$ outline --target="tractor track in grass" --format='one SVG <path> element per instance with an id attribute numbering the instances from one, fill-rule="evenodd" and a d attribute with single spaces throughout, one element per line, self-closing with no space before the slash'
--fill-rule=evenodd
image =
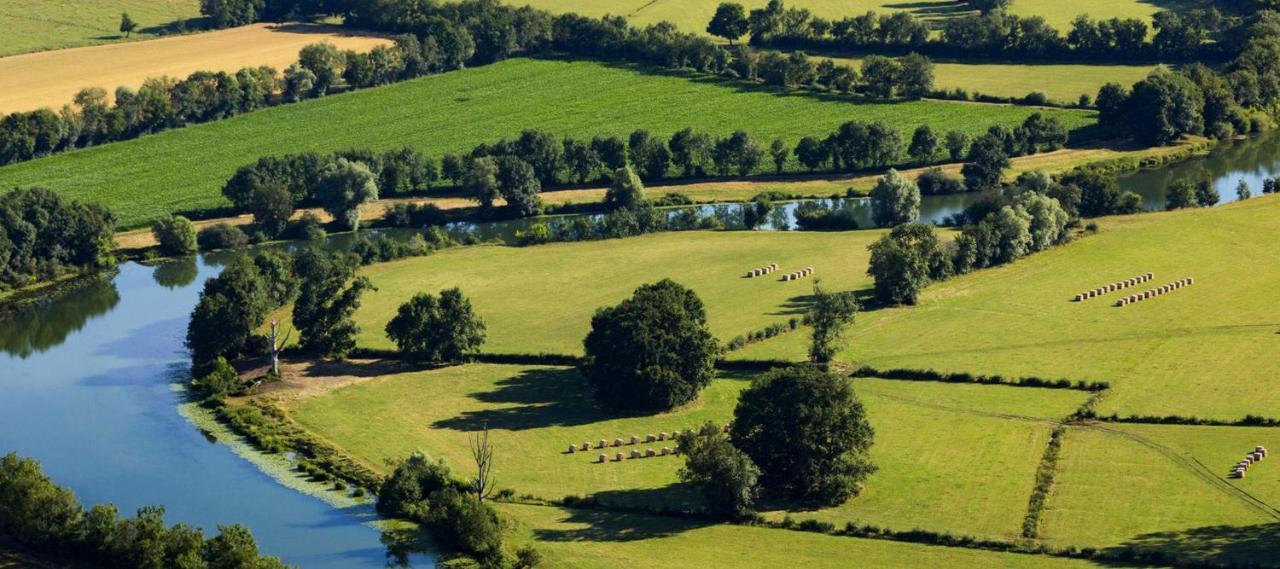
<path id="1" fill-rule="evenodd" d="M 1280 521 L 1280 511 L 1261 499 L 1239 488 L 1216 474 L 1200 461 L 1143 436 L 1117 429 L 1096 424 L 1078 424 L 1077 427 L 1129 440 L 1155 451 L 1225 495 L 1265 517 Z"/>
<path id="2" fill-rule="evenodd" d="M 899 395 L 894 395 L 872 392 L 863 392 L 863 395 L 891 400 L 912 405 L 961 414 L 1025 422 L 1047 424 L 1060 424 L 1060 420 L 1005 413 L 1001 413 L 929 402 Z"/>

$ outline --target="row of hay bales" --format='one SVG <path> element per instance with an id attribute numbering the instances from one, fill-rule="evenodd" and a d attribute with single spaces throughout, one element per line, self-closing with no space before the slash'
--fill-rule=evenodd
<path id="1" fill-rule="evenodd" d="M 1141 275 L 1092 289 L 1076 295 L 1073 300 L 1079 302 L 1092 298 L 1097 297 L 1143 283 L 1154 279 L 1154 273 L 1148 272 Z"/>
<path id="2" fill-rule="evenodd" d="M 806 267 L 797 271 L 784 275 L 781 280 L 784 281 L 791 281 L 798 280 L 805 277 L 810 276 L 814 273 L 814 269 L 811 267 Z"/>
<path id="3" fill-rule="evenodd" d="M 1157 297 L 1169 292 L 1194 284 L 1194 278 L 1188 277 L 1162 286 L 1139 293 L 1126 296 L 1117 300 L 1115 306 L 1121 307 L 1151 298 Z"/>
<path id="4" fill-rule="evenodd" d="M 1258 445 L 1253 452 L 1245 454 L 1244 458 L 1232 468 L 1231 476 L 1235 478 L 1244 478 L 1249 468 L 1253 463 L 1258 462 L 1267 456 L 1268 452 L 1264 446 Z"/>
<path id="5" fill-rule="evenodd" d="M 777 263 L 772 263 L 767 266 L 750 270 L 745 277 L 752 278 L 770 274 L 776 271 L 779 267 Z"/>
<path id="6" fill-rule="evenodd" d="M 584 451 L 594 449 L 603 449 L 609 447 L 620 447 L 626 445 L 635 445 L 643 443 L 650 443 L 668 440 L 674 440 L 681 432 L 677 430 L 670 434 L 663 432 L 656 434 L 648 434 L 642 441 L 640 436 L 634 434 L 627 440 L 620 438 L 613 439 L 611 444 L 608 439 L 600 439 L 596 444 L 589 441 L 584 441 L 581 445 L 571 444 L 568 446 L 567 453 L 574 453 L 580 451 Z"/>
<path id="7" fill-rule="evenodd" d="M 629 457 L 626 453 L 618 452 L 613 457 L 613 462 L 621 462 L 625 460 L 656 457 L 663 456 L 672 456 L 678 454 L 679 450 L 678 445 L 670 447 L 662 447 L 657 450 L 650 448 L 642 451 L 638 449 L 630 450 Z M 605 463 L 609 461 L 609 455 L 603 453 L 598 455 L 597 463 Z"/>

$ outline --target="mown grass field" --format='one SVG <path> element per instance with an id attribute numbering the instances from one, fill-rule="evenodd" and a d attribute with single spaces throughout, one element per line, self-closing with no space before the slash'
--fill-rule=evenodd
<path id="1" fill-rule="evenodd" d="M 703 33 L 720 2 L 714 0 L 503 0 L 512 5 L 529 5 L 557 12 L 572 12 L 594 16 L 609 14 L 626 16 L 633 24 L 642 25 L 670 21 L 685 31 Z M 1074 18 L 1083 13 L 1097 19 L 1116 17 L 1144 19 L 1149 23 L 1153 14 L 1164 9 L 1182 9 L 1207 4 L 1200 0 L 1084 0 L 1069 2 L 1049 0 L 1018 0 L 1012 4 L 1011 12 L 1020 16 L 1041 16 L 1065 34 Z M 963 2 L 954 0 L 929 0 L 921 2 L 901 2 L 897 0 L 792 0 L 785 3 L 789 7 L 807 8 L 816 16 L 833 19 L 859 15 L 868 11 L 907 11 L 927 20 L 938 21 L 959 15 L 971 13 Z M 768 0 L 740 0 L 741 4 L 749 10 L 764 7 Z"/>
<path id="2" fill-rule="evenodd" d="M 880 236 L 880 231 L 829 233 L 805 232 L 727 232 L 703 231 L 658 234 L 620 240 L 553 244 L 527 248 L 488 246 L 449 249 L 433 255 L 374 265 L 362 270 L 379 290 L 365 296 L 355 318 L 362 329 L 357 342 L 363 347 L 394 348 L 383 330 L 400 305 L 419 292 L 437 293 L 444 288 L 460 287 L 489 329 L 484 352 L 579 354 L 594 311 L 629 297 L 638 286 L 668 277 L 696 292 L 706 306 L 710 330 L 722 341 L 802 315 L 805 298 L 812 293 L 813 278 L 781 283 L 777 275 L 745 279 L 747 270 L 777 262 L 784 273 L 811 265 L 825 286 L 835 289 L 863 288 L 871 283 L 864 272 L 868 261 L 867 245 Z"/>
<path id="3" fill-rule="evenodd" d="M 941 131 L 984 132 L 991 124 L 1017 125 L 1036 110 L 1027 108 L 924 101 L 876 104 L 736 87 L 711 80 L 637 72 L 631 69 L 593 63 L 519 59 L 443 75 L 268 109 L 229 119 L 0 168 L 0 188 L 39 185 L 112 206 L 125 226 L 136 226 L 174 211 L 208 208 L 227 204 L 218 190 L 237 168 L 264 155 L 306 151 L 329 151 L 360 146 L 387 149 L 410 143 L 433 155 L 470 150 L 475 144 L 516 136 L 525 128 L 544 128 L 558 135 L 625 134 L 642 127 L 664 137 L 690 125 L 722 136 L 742 127 L 764 142 L 779 137 L 793 143 L 806 134 L 825 134 L 847 120 L 882 120 L 900 127 L 906 136 L 923 122 Z M 1074 130 L 1094 123 L 1094 113 L 1081 111 L 1051 111 Z"/>
<path id="4" fill-rule="evenodd" d="M 1169 415 L 1174 414 L 1236 420 L 1249 413 L 1273 416 L 1280 397 L 1268 382 L 1280 372 L 1280 323 L 1274 309 L 1280 302 L 1280 254 L 1273 245 L 1280 236 L 1280 197 L 1262 197 L 1214 208 L 1101 219 L 1101 233 L 1009 265 L 961 277 L 927 288 L 919 306 L 860 314 L 841 358 L 881 368 L 923 368 L 1016 376 L 1064 377 L 1112 382 L 1113 389 L 1098 409 L 1104 413 Z M 1149 271 L 1155 274 L 1153 286 L 1192 276 L 1196 284 L 1122 309 L 1112 306 L 1119 292 L 1081 303 L 1070 302 L 1075 293 Z M 754 345 L 734 355 L 741 358 L 800 357 L 805 353 L 802 333 Z"/>
<path id="5" fill-rule="evenodd" d="M 544 557 L 544 565 L 551 568 L 608 569 L 622 567 L 641 569 L 673 569 L 689 567 L 725 567 L 771 569 L 784 565 L 835 569 L 855 566 L 867 569 L 887 569 L 908 566 L 971 569 L 998 567 L 1009 569 L 1068 569 L 1100 566 L 1087 561 L 928 546 L 910 543 L 828 536 L 810 533 L 729 525 L 709 525 L 678 519 L 548 507 L 500 504 L 499 511 L 514 526 L 509 539 L 516 544 L 532 544 Z"/>
<path id="6" fill-rule="evenodd" d="M 127 11 L 138 24 L 138 29 L 131 35 L 130 41 L 156 37 L 174 22 L 199 17 L 199 2 L 192 0 L 44 0 L 34 2 L 27 0 L 0 0 L 0 28 L 6 31 L 0 35 L 0 57 L 23 53 L 126 41 L 124 35 L 119 32 L 121 13 Z"/>
<path id="7" fill-rule="evenodd" d="M 1280 561 L 1273 544 L 1280 534 L 1280 514 L 1267 506 L 1252 507 L 1246 493 L 1274 506 L 1280 496 L 1279 465 L 1268 459 L 1253 466 L 1245 480 L 1224 480 L 1228 468 L 1259 443 L 1269 447 L 1280 440 L 1279 429 L 1134 425 L 1102 425 L 1068 430 L 1055 487 L 1045 510 L 1041 535 L 1047 542 L 1057 545 L 1117 546 L 1125 544 L 1162 549 L 1185 557 L 1198 558 L 1217 563 L 1248 563 L 1272 565 Z"/>
<path id="8" fill-rule="evenodd" d="M 298 53 L 305 45 L 326 41 L 342 49 L 366 51 L 376 46 L 390 43 L 389 39 L 351 33 L 336 27 L 305 24 L 253 24 L 247 26 L 196 34 L 161 38 L 146 42 L 136 42 L 43 52 L 0 58 L 0 113 L 33 110 L 46 107 L 56 109 L 72 102 L 76 93 L 85 87 L 102 87 L 113 100 L 115 89 L 121 86 L 137 89 L 147 78 L 163 76 L 183 78 L 196 71 L 219 71 L 234 72 L 244 67 L 271 66 L 280 71 L 298 60 Z"/>
<path id="9" fill-rule="evenodd" d="M 1088 95 L 1092 101 L 1104 83 L 1113 82 L 1128 86 L 1146 77 L 1156 67 L 1148 65 L 1109 65 L 1014 63 L 998 62 L 978 63 L 934 61 L 935 89 L 963 89 L 972 94 L 979 93 L 1002 97 L 1022 97 L 1034 91 L 1044 92 L 1050 99 L 1061 102 L 1076 103 L 1082 95 Z M 861 67 L 861 58 L 832 58 L 835 62 L 850 65 L 856 69 Z"/>
<path id="10" fill-rule="evenodd" d="M 673 412 L 642 417 L 618 417 L 596 408 L 580 375 L 572 368 L 478 365 L 387 375 L 290 404 L 293 416 L 303 425 L 375 467 L 386 469 L 385 459 L 403 457 L 417 448 L 446 459 L 458 470 L 468 469 L 468 433 L 487 423 L 499 458 L 495 471 L 499 485 L 547 499 L 571 495 L 593 496 L 611 504 L 631 506 L 697 506 L 702 501 L 698 491 L 678 482 L 679 457 L 658 457 L 614 462 L 614 453 L 669 446 L 668 442 L 606 448 L 610 461 L 601 465 L 597 450 L 566 454 L 568 444 L 640 436 L 693 428 L 710 419 L 722 424 L 731 418 L 738 393 L 750 383 L 750 374 L 722 374 L 695 403 Z M 799 519 L 816 518 L 837 523 L 856 521 L 904 530 L 915 528 L 1013 540 L 1017 535 L 1052 421 L 1070 414 L 1085 398 L 1080 392 L 857 379 L 854 385 L 878 434 L 871 458 L 881 469 L 868 480 L 865 494 L 837 508 L 792 513 Z"/>

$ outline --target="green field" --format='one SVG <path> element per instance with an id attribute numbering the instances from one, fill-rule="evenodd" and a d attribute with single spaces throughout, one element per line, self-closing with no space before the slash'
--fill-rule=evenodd
<path id="1" fill-rule="evenodd" d="M 200 17 L 199 2 L 194 0 L 42 0 L 34 2 L 27 0 L 0 0 L 0 30 L 6 30 L 0 36 L 0 57 L 24 53 L 125 41 L 124 36 L 118 31 L 122 12 L 127 11 L 138 24 L 138 30 L 131 34 L 130 40 L 153 38 L 163 34 L 164 28 L 177 21 Z"/>
<path id="2" fill-rule="evenodd" d="M 1265 504 L 1277 504 L 1280 497 L 1279 464 L 1266 460 L 1253 466 L 1247 479 L 1223 480 L 1228 468 L 1259 443 L 1269 447 L 1280 440 L 1280 429 L 1128 425 L 1107 425 L 1070 429 L 1065 440 L 1057 482 L 1044 515 L 1041 535 L 1049 544 L 1109 546 L 1128 544 L 1156 548 L 1220 563 L 1257 563 L 1273 565 L 1280 561 L 1274 542 L 1280 534 L 1280 513 Z"/>
<path id="3" fill-rule="evenodd" d="M 623 567 L 638 569 L 672 569 L 692 567 L 731 567 L 749 569 L 770 569 L 785 566 L 839 569 L 855 566 L 864 569 L 894 569 L 902 567 L 946 567 L 950 569 L 1070 569 L 1102 566 L 1086 561 L 940 547 L 888 541 L 829 536 L 784 530 L 725 525 L 708 525 L 677 519 L 547 507 L 502 504 L 498 507 L 504 518 L 514 524 L 512 543 L 533 545 L 544 555 L 544 566 L 551 568 L 608 569 Z"/>
<path id="4" fill-rule="evenodd" d="M 851 345 L 841 358 L 882 368 L 929 368 L 980 373 L 1110 381 L 1114 387 L 1099 409 L 1105 413 L 1170 415 L 1175 414 L 1236 420 L 1247 414 L 1274 415 L 1280 396 L 1268 382 L 1280 373 L 1280 324 L 1274 310 L 1280 302 L 1280 251 L 1271 245 L 1280 239 L 1280 197 L 1263 197 L 1214 208 L 1103 219 L 1101 233 L 1007 266 L 982 271 L 927 288 L 919 306 L 862 314 L 850 333 Z M 1070 302 L 1075 293 L 1149 271 L 1155 273 L 1154 285 L 1193 276 L 1195 285 L 1124 308 L 1112 307 L 1118 292 L 1082 303 Z M 734 355 L 742 358 L 803 357 L 804 334 L 794 334 L 753 346 Z"/>
<path id="5" fill-rule="evenodd" d="M 226 205 L 218 190 L 235 169 L 264 155 L 304 151 L 329 151 L 363 145 L 383 150 L 410 143 L 433 155 L 470 150 L 475 144 L 516 136 L 525 128 L 543 128 L 560 135 L 626 134 L 640 127 L 663 136 L 690 125 L 722 136 L 743 127 L 765 142 L 778 136 L 792 142 L 807 134 L 825 134 L 847 120 L 881 120 L 900 126 L 905 135 L 924 122 L 941 131 L 956 129 L 974 133 L 985 131 L 991 124 L 1017 125 L 1035 110 L 1026 108 L 927 101 L 873 104 L 723 85 L 710 80 L 641 72 L 603 64 L 522 59 L 259 111 L 242 116 L 0 168 L 0 188 L 39 185 L 109 205 L 118 213 L 124 226 L 136 226 L 171 212 Z M 1072 129 L 1093 123 L 1093 112 L 1052 111 Z"/>
<path id="6" fill-rule="evenodd" d="M 434 293 L 458 285 L 469 298 L 489 329 L 484 351 L 496 353 L 580 353 L 594 310 L 622 301 L 640 285 L 670 278 L 694 290 L 706 305 L 711 331 L 722 341 L 801 315 L 804 297 L 812 293 L 812 279 L 782 283 L 777 277 L 743 278 L 745 271 L 777 262 L 783 272 L 811 265 L 828 288 L 861 288 L 871 283 L 865 274 L 868 245 L 881 234 L 877 231 L 834 233 L 806 232 L 746 232 L 702 231 L 658 234 L 620 240 L 552 244 L 528 248 L 489 246 L 448 249 L 437 254 L 375 265 L 362 270 L 379 290 L 366 295 L 355 318 L 362 330 L 357 342 L 364 347 L 393 348 L 383 329 L 401 304 L 420 291 Z"/>
<path id="7" fill-rule="evenodd" d="M 1010 63 L 999 62 L 985 63 L 965 63 L 934 61 L 935 88 L 949 90 L 959 88 L 974 94 L 980 93 L 1000 97 L 1022 97 L 1034 91 L 1044 92 L 1052 100 L 1071 103 L 1077 102 L 1081 95 L 1088 95 L 1092 100 L 1105 83 L 1114 82 L 1129 86 L 1146 77 L 1156 67 L 1148 65 L 1109 65 Z M 835 61 L 860 69 L 861 58 L 831 58 Z"/>
<path id="8" fill-rule="evenodd" d="M 569 368 L 490 365 L 467 366 L 385 376 L 294 403 L 291 413 L 300 423 L 355 455 L 367 464 L 385 469 L 384 459 L 401 457 L 418 448 L 445 458 L 457 468 L 467 468 L 467 433 L 488 424 L 500 462 L 495 470 L 499 486 L 545 498 L 588 494 L 611 504 L 653 506 L 699 505 L 699 493 L 677 481 L 678 457 L 657 457 L 600 464 L 597 450 L 566 454 L 568 444 L 647 435 L 691 428 L 710 420 L 725 423 L 750 375 L 721 375 L 694 404 L 670 413 L 638 417 L 616 417 L 594 407 L 583 378 Z M 865 494 L 839 507 L 813 512 L 793 512 L 798 519 L 818 518 L 839 524 L 855 521 L 903 530 L 918 528 L 1003 539 L 1016 538 L 1052 421 L 1070 414 L 1086 398 L 1080 392 L 860 379 L 854 383 L 878 434 L 871 458 L 881 469 L 868 480 Z M 669 442 L 607 448 L 607 454 L 667 446 Z"/>
<path id="9" fill-rule="evenodd" d="M 573 12 L 597 17 L 608 14 L 626 16 L 633 24 L 646 25 L 669 20 L 684 31 L 703 33 L 721 0 L 503 0 L 512 5 L 529 5 L 557 12 Z M 1105 19 L 1115 17 L 1144 19 L 1149 23 L 1153 14 L 1164 9 L 1180 9 L 1209 4 L 1201 0 L 1082 0 L 1070 2 L 1050 0 L 1018 0 L 1012 3 L 1011 12 L 1020 16 L 1040 16 L 1064 34 L 1068 31 L 1071 21 L 1082 13 L 1097 19 Z M 921 18 L 934 21 L 969 13 L 961 2 L 950 0 L 931 0 L 920 2 L 903 2 L 896 0 L 790 0 L 785 3 L 787 7 L 807 8 L 816 16 L 837 20 L 844 17 L 859 15 L 870 10 L 879 11 L 906 10 Z M 749 10 L 766 6 L 768 0 L 739 0 Z"/>

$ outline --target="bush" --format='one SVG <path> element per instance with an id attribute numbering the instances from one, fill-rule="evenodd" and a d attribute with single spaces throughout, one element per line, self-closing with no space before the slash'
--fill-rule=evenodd
<path id="1" fill-rule="evenodd" d="M 753 506 L 759 491 L 758 482 L 760 471 L 747 455 L 732 445 L 723 429 L 708 421 L 698 432 L 687 431 L 678 435 L 677 442 L 686 462 L 679 472 L 680 479 L 684 482 L 701 485 L 711 511 L 715 515 L 731 519 L 743 519 L 754 513 Z"/>
<path id="2" fill-rule="evenodd" d="M 474 314 L 470 302 L 457 287 L 442 291 L 438 297 L 421 292 L 400 307 L 398 313 L 386 326 L 385 330 L 389 339 L 396 343 L 401 352 L 414 359 L 436 362 L 454 362 L 463 360 L 466 356 L 479 350 L 485 340 L 485 324 Z"/>
<path id="3" fill-rule="evenodd" d="M 639 287 L 632 297 L 615 306 L 598 310 L 592 320 L 592 328 L 584 341 L 585 357 L 581 368 L 599 403 L 612 409 L 646 412 L 668 410 L 694 400 L 701 389 L 708 385 L 714 373 L 713 365 L 719 350 L 715 340 L 708 330 L 703 304 L 693 292 L 670 280 Z"/>
<path id="4" fill-rule="evenodd" d="M 226 223 L 220 223 L 205 228 L 199 231 L 197 238 L 200 250 L 233 249 L 246 246 L 249 242 L 249 237 L 239 227 Z"/>
<path id="5" fill-rule="evenodd" d="M 162 254 L 172 256 L 183 256 L 197 252 L 197 238 L 194 226 L 190 220 L 181 216 L 172 216 L 156 222 L 152 227 L 152 233 L 158 243 L 159 248 Z"/>
<path id="6" fill-rule="evenodd" d="M 496 511 L 473 496 L 451 487 L 432 494 L 430 498 L 430 510 L 426 524 L 434 540 L 442 546 L 474 555 L 483 562 L 492 562 L 502 559 L 502 527 Z"/>
<path id="7" fill-rule="evenodd" d="M 295 238 L 311 241 L 315 241 L 325 239 L 327 235 L 324 225 L 319 216 L 311 212 L 307 212 L 299 219 L 293 223 L 289 231 Z"/>
<path id="8" fill-rule="evenodd" d="M 949 175 L 939 168 L 929 168 L 922 172 L 916 179 L 916 183 L 921 193 L 927 195 L 944 195 L 960 193 L 964 192 L 966 188 L 962 179 L 958 177 Z"/>
<path id="9" fill-rule="evenodd" d="M 829 231 L 852 230 L 858 229 L 858 225 L 852 209 L 847 207 L 831 207 L 817 201 L 805 201 L 796 205 L 794 212 L 795 222 L 799 230 L 812 231 Z"/>
<path id="10" fill-rule="evenodd" d="M 1047 94 L 1041 91 L 1032 91 L 1022 98 L 1022 103 L 1026 105 L 1047 106 L 1051 104 L 1050 100 L 1047 95 Z"/>

